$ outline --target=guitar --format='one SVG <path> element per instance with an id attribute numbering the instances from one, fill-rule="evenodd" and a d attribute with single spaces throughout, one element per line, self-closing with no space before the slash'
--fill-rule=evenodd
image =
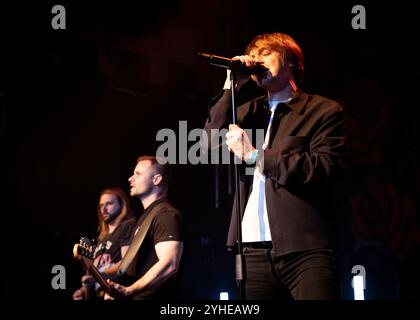
<path id="1" fill-rule="evenodd" d="M 74 258 L 79 259 L 84 267 L 94 278 L 105 292 L 113 296 L 117 295 L 117 297 L 119 293 L 112 289 L 109 284 L 106 280 L 103 275 L 97 268 L 94 264 L 94 257 L 95 247 L 89 239 L 82 237 L 79 243 L 74 245 L 73 250 L 73 254 Z M 114 268 L 118 269 L 119 264 L 110 270 L 106 270 L 104 273 L 106 274 L 114 272 Z"/>

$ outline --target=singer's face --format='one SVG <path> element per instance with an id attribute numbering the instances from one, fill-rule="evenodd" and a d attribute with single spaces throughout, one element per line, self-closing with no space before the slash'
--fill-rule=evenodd
<path id="1" fill-rule="evenodd" d="M 257 75 L 253 75 L 252 78 L 259 86 L 269 91 L 279 91 L 284 89 L 289 83 L 289 79 L 291 79 L 291 73 L 290 68 L 284 65 L 281 56 L 279 52 L 264 48 L 256 48 L 250 51 L 250 57 L 258 62 L 263 63 L 264 66 L 269 69 L 268 71 Z"/>
<path id="2" fill-rule="evenodd" d="M 144 160 L 138 162 L 134 170 L 133 175 L 129 179 L 131 189 L 130 190 L 130 195 L 142 198 L 143 197 L 148 195 L 154 190 L 155 186 L 153 182 L 153 179 L 155 175 L 154 171 L 153 166 L 150 160 Z"/>

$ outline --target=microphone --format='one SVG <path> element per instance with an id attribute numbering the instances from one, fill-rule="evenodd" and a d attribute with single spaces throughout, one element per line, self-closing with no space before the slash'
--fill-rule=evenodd
<path id="1" fill-rule="evenodd" d="M 233 60 L 229 58 L 224 57 L 210 54 L 206 53 L 198 53 L 198 56 L 204 59 L 211 65 L 228 69 L 242 73 L 249 74 L 260 74 L 269 70 L 260 64 L 256 64 L 255 66 L 251 67 L 247 66 L 239 60 Z"/>

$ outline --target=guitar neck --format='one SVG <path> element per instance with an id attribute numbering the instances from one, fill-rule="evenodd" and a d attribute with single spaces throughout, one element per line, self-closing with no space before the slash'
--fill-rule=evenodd
<path id="1" fill-rule="evenodd" d="M 99 271 L 92 263 L 90 264 L 85 261 L 86 257 L 82 257 L 83 265 L 84 263 L 85 267 L 91 274 L 100 285 L 103 290 L 107 293 L 109 294 L 110 292 L 110 286 L 107 282 L 106 280 Z"/>

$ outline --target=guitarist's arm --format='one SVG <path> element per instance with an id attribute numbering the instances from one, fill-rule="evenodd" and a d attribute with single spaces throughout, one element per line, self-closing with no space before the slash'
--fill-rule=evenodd
<path id="1" fill-rule="evenodd" d="M 100 268 L 101 273 L 107 278 L 115 278 L 117 274 L 119 267 L 121 263 L 121 260 L 120 261 L 106 265 L 104 268 Z M 121 259 L 123 258 L 127 252 L 130 245 L 120 246 L 121 252 Z"/>
<path id="2" fill-rule="evenodd" d="M 133 296 L 145 291 L 153 290 L 159 288 L 165 281 L 178 272 L 179 265 L 183 249 L 183 242 L 179 241 L 164 241 L 156 244 L 155 249 L 158 260 L 144 275 L 130 286 L 126 287 L 116 283 L 109 281 L 110 286 L 124 296 Z M 107 294 L 104 299 L 108 299 L 110 298 Z"/>

